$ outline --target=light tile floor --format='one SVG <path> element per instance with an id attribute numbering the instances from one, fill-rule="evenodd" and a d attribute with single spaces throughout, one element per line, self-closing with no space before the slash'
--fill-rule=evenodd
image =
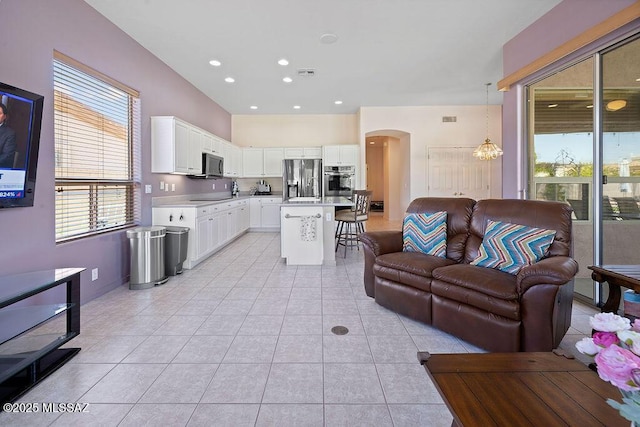
<path id="1" fill-rule="evenodd" d="M 194 269 L 171 278 L 168 283 L 151 289 L 131 291 L 124 285 L 82 306 L 82 334 L 70 343 L 83 349 L 76 357 L 28 393 L 20 402 L 88 402 L 87 413 L 0 413 L 0 425 L 41 426 L 142 426 L 451 426 L 452 417 L 416 357 L 417 350 L 435 353 L 482 351 L 468 343 L 380 307 L 363 292 L 363 251 L 348 251 L 346 259 L 338 255 L 336 267 L 287 267 L 280 258 L 279 233 L 248 233 Z M 596 311 L 579 303 L 574 303 L 572 326 L 561 346 L 571 352 L 576 341 L 590 332 L 588 316 Z M 337 325 L 348 327 L 350 333 L 340 336 L 330 332 Z"/>

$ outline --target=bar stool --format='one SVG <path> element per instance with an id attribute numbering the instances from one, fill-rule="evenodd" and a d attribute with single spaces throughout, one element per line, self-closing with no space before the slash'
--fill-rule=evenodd
<path id="1" fill-rule="evenodd" d="M 347 247 L 353 248 L 355 246 L 359 251 L 359 234 L 364 231 L 364 222 L 368 220 L 372 195 L 372 191 L 360 190 L 353 190 L 354 206 L 351 210 L 344 210 L 336 213 L 335 218 L 338 222 L 335 235 L 336 239 L 336 247 L 336 253 L 340 245 L 345 247 L 345 252 L 344 257 L 346 258 Z"/>

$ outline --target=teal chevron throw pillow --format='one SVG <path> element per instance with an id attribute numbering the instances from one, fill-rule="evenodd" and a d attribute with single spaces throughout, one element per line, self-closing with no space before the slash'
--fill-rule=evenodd
<path id="1" fill-rule="evenodd" d="M 447 219 L 447 212 L 442 211 L 431 214 L 417 213 L 412 213 L 406 214 L 403 223 L 403 251 L 410 252 L 419 252 L 440 257 L 446 257 Z"/>
<path id="2" fill-rule="evenodd" d="M 497 269 L 514 275 L 518 273 L 522 267 L 533 264 L 545 256 L 554 239 L 556 231 L 514 224 L 488 220 L 484 237 L 477 256 L 470 264 L 474 265 Z"/>

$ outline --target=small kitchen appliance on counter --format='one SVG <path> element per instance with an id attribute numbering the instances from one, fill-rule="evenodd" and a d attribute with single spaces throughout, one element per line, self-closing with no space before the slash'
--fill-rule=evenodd
<path id="1" fill-rule="evenodd" d="M 267 184 L 265 180 L 261 180 L 257 182 L 257 189 L 255 193 L 257 195 L 271 195 L 271 185 Z"/>

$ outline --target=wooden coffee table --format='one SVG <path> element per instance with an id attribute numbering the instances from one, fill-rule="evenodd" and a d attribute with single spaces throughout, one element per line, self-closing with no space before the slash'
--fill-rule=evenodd
<path id="1" fill-rule="evenodd" d="M 636 292 L 640 292 L 640 265 L 607 265 L 597 266 L 588 266 L 588 269 L 592 270 L 592 279 L 600 283 L 607 282 L 609 286 L 609 294 L 607 300 L 600 310 L 603 312 L 610 312 L 617 313 L 620 305 L 621 293 L 620 287 L 630 288 Z"/>
<path id="2" fill-rule="evenodd" d="M 494 353 L 472 354 L 431 354 L 419 351 L 418 357 L 447 405 L 453 417 L 452 426 L 619 426 L 629 427 L 630 422 L 620 416 L 618 412 L 606 403 L 607 397 L 621 402 L 621 396 L 617 388 L 599 378 L 597 374 L 575 359 L 554 353 Z"/>

